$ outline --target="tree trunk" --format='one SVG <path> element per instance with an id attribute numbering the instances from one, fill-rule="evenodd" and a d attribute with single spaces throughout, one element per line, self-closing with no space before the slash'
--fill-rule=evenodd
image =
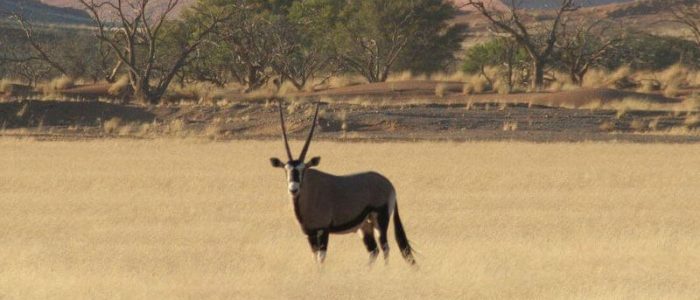
<path id="1" fill-rule="evenodd" d="M 579 79 L 577 72 L 575 70 L 571 70 L 569 75 L 571 82 L 581 87 L 582 83 Z"/>
<path id="2" fill-rule="evenodd" d="M 535 91 L 541 91 L 544 86 L 544 65 L 545 67 L 544 61 L 540 58 L 533 58 L 532 67 L 532 72 L 533 72 L 531 80 L 531 88 Z"/>

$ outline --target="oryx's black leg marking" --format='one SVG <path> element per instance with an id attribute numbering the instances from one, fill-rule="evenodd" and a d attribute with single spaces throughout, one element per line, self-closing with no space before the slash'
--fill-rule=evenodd
<path id="1" fill-rule="evenodd" d="M 307 233 L 308 242 L 309 242 L 311 249 L 314 253 L 318 252 L 320 249 L 320 245 L 317 233 L 319 231 L 312 231 Z"/>
<path id="2" fill-rule="evenodd" d="M 327 251 L 328 244 L 330 231 L 328 230 L 322 230 L 316 235 L 318 235 L 319 243 L 320 250 L 325 252 L 326 251 Z"/>
<path id="3" fill-rule="evenodd" d="M 322 263 L 325 259 L 325 257 L 328 245 L 329 234 L 329 230 L 325 229 L 318 230 L 313 230 L 307 231 L 307 237 L 313 253 L 318 263 Z"/>
<path id="4" fill-rule="evenodd" d="M 377 211 L 377 222 L 380 235 L 379 240 L 381 248 L 384 254 L 385 260 L 388 256 L 389 250 L 388 240 L 387 237 L 387 233 L 389 225 L 390 215 L 389 216 L 388 206 L 382 206 Z"/>
<path id="5" fill-rule="evenodd" d="M 363 241 L 365 245 L 368 252 L 372 253 L 378 251 L 378 249 L 376 241 L 373 232 L 373 231 L 370 227 L 370 230 L 363 230 Z"/>

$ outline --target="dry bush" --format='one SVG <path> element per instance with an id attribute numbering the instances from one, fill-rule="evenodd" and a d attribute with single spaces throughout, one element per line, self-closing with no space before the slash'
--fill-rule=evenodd
<path id="1" fill-rule="evenodd" d="M 661 121 L 661 117 L 656 117 L 650 121 L 648 125 L 648 128 L 654 131 L 658 130 L 659 129 L 659 125 Z"/>
<path id="2" fill-rule="evenodd" d="M 442 98 L 445 96 L 448 87 L 446 83 L 441 82 L 435 85 L 435 95 L 440 98 Z"/>
<path id="3" fill-rule="evenodd" d="M 465 95 L 469 95 L 475 93 L 473 85 L 469 84 L 470 83 L 465 83 L 464 85 L 463 83 L 463 87 L 462 94 Z"/>
<path id="4" fill-rule="evenodd" d="M 643 93 L 650 93 L 659 90 L 661 86 L 659 82 L 657 80 L 649 79 L 641 79 L 643 80 L 639 80 L 639 87 L 636 91 L 636 92 Z"/>
<path id="5" fill-rule="evenodd" d="M 597 69 L 593 69 L 588 72 L 585 78 L 583 86 L 592 88 L 611 87 L 613 88 L 616 87 L 616 83 L 628 79 L 632 73 L 630 66 L 623 66 L 612 72 L 609 72 L 605 70 Z"/>
<path id="6" fill-rule="evenodd" d="M 196 82 L 192 83 L 189 83 L 184 86 L 176 85 L 171 85 L 169 88 L 169 92 L 172 94 L 189 99 L 192 99 L 196 101 L 201 104 L 215 104 L 216 102 L 213 96 L 218 87 L 213 84 L 205 82 Z M 175 99 L 178 100 L 183 100 L 181 99 Z"/>
<path id="7" fill-rule="evenodd" d="M 300 92 L 299 91 L 294 84 L 289 81 L 285 81 L 280 87 L 278 91 L 277 92 L 277 96 L 285 96 L 293 94 Z"/>
<path id="8" fill-rule="evenodd" d="M 3 93 L 10 92 L 10 89 L 13 83 L 12 81 L 6 79 L 2 79 L 1 81 L 0 79 L 0 93 Z"/>
<path id="9" fill-rule="evenodd" d="M 494 89 L 498 94 L 503 95 L 507 95 L 511 93 L 511 89 L 506 82 L 501 81 L 497 81 L 494 85 L 495 85 Z"/>
<path id="10" fill-rule="evenodd" d="M 128 136 L 133 133 L 132 132 L 134 127 L 132 124 L 127 123 L 119 127 L 118 132 L 117 132 L 119 136 Z"/>
<path id="11" fill-rule="evenodd" d="M 640 119 L 634 119 L 630 124 L 630 128 L 634 130 L 635 131 L 643 131 L 648 128 L 648 126 L 646 122 L 644 120 Z"/>
<path id="12" fill-rule="evenodd" d="M 129 87 L 130 80 L 128 76 L 124 75 L 125 76 L 122 76 L 108 88 L 108 93 L 113 96 L 117 96 L 121 95 L 126 92 Z"/>
<path id="13" fill-rule="evenodd" d="M 610 132 L 616 129 L 616 122 L 612 120 L 605 120 L 599 125 L 599 129 L 602 131 Z"/>
<path id="14" fill-rule="evenodd" d="M 137 136 L 144 137 L 151 133 L 154 126 L 154 125 L 148 123 L 144 123 L 140 125 L 137 132 L 135 133 Z"/>
<path id="15" fill-rule="evenodd" d="M 694 93 L 685 99 L 683 101 L 679 106 L 683 108 L 684 110 L 692 112 L 693 111 L 699 111 L 700 109 L 700 95 Z"/>
<path id="16" fill-rule="evenodd" d="M 457 71 L 457 72 L 446 74 L 448 73 L 436 73 L 429 76 L 429 80 L 440 81 L 461 82 L 466 82 L 472 75 L 467 74 L 461 71 Z"/>
<path id="17" fill-rule="evenodd" d="M 181 136 L 185 136 L 187 133 L 186 128 L 186 124 L 183 120 L 178 118 L 179 119 L 174 119 L 168 123 L 167 128 L 167 133 L 172 135 Z"/>
<path id="18" fill-rule="evenodd" d="M 595 88 L 607 86 L 610 77 L 610 73 L 605 70 L 599 69 L 591 69 L 587 74 L 583 83 L 583 87 Z"/>
<path id="19" fill-rule="evenodd" d="M 693 128 L 698 126 L 699 124 L 700 126 L 700 114 L 690 114 L 692 115 L 688 115 L 684 121 L 684 125 L 689 128 Z"/>
<path id="20" fill-rule="evenodd" d="M 671 82 L 667 82 L 666 86 L 664 89 L 664 96 L 672 98 L 678 97 L 678 96 L 680 92 L 680 82 L 678 81 L 669 81 Z"/>
<path id="21" fill-rule="evenodd" d="M 465 80 L 467 81 L 464 85 L 463 89 L 463 93 L 474 94 L 479 94 L 491 89 L 490 88 L 488 82 L 486 79 L 479 75 L 474 75 Z"/>
<path id="22" fill-rule="evenodd" d="M 61 76 L 50 81 L 41 83 L 37 85 L 37 89 L 46 95 L 51 95 L 56 93 L 56 92 L 68 89 L 75 87 L 75 80 L 69 77 L 65 76 Z"/>
<path id="23" fill-rule="evenodd" d="M 673 84 L 679 86 L 684 82 L 686 82 L 689 74 L 689 70 L 685 67 L 679 64 L 676 64 L 662 71 L 658 75 L 658 79 L 663 83 L 667 85 Z"/>
<path id="24" fill-rule="evenodd" d="M 700 86 L 700 71 L 689 71 L 687 77 L 687 82 L 690 87 L 696 87 Z"/>
<path id="25" fill-rule="evenodd" d="M 117 117 L 113 117 L 103 123 L 103 131 L 107 134 L 114 134 L 118 132 L 118 130 L 122 123 L 122 119 Z"/>
<path id="26" fill-rule="evenodd" d="M 211 123 L 205 128 L 203 134 L 207 137 L 216 139 L 221 133 L 222 128 L 220 124 L 218 123 Z"/>
<path id="27" fill-rule="evenodd" d="M 24 118 L 27 113 L 29 110 L 29 103 L 28 101 L 24 103 L 20 109 L 20 110 L 17 111 L 16 116 L 18 118 Z"/>
<path id="28" fill-rule="evenodd" d="M 414 77 L 411 71 L 402 71 L 404 72 L 395 73 L 391 73 L 387 79 L 387 82 L 400 82 L 405 81 L 414 80 Z"/>
<path id="29" fill-rule="evenodd" d="M 328 81 L 328 88 L 338 88 L 357 85 L 366 83 L 367 81 L 366 79 L 360 76 L 356 75 L 340 75 L 331 77 Z"/>
<path id="30" fill-rule="evenodd" d="M 517 131 L 518 127 L 518 122 L 516 121 L 505 121 L 502 127 L 502 130 L 505 131 Z"/>

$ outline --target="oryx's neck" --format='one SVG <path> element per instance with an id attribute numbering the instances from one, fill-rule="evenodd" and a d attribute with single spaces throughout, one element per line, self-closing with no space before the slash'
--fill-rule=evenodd
<path id="1" fill-rule="evenodd" d="M 304 223 L 303 222 L 300 210 L 299 199 L 300 198 L 298 194 L 297 196 L 292 196 L 290 197 L 292 202 L 293 207 L 295 216 L 300 225 Z"/>

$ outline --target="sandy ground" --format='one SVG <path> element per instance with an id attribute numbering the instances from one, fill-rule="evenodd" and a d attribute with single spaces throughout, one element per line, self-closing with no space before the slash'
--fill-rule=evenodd
<path id="1" fill-rule="evenodd" d="M 187 140 L 56 142 L 40 142 L 0 138 L 0 208 L 0 299 L 354 299 L 518 298 L 557 299 L 695 299 L 700 292 L 700 204 L 697 200 L 700 162 L 699 145 L 634 144 L 620 143 L 533 144 L 512 142 L 346 144 L 319 142 L 312 145 L 310 154 L 323 156 L 320 169 L 339 174 L 374 169 L 390 177 L 397 187 L 404 226 L 419 254 L 419 269 L 412 269 L 401 260 L 392 237 L 393 253 L 387 266 L 381 261 L 371 269 L 367 267 L 367 255 L 358 235 L 331 236 L 328 263 L 320 270 L 313 264 L 306 240 L 296 224 L 285 190 L 284 173 L 269 166 L 268 157 L 283 155 L 282 142 L 235 142 L 213 143 Z M 296 141 L 291 147 L 297 151 L 301 146 Z"/>

